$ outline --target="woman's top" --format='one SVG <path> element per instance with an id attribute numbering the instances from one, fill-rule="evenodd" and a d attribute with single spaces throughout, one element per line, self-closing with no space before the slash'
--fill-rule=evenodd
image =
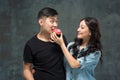
<path id="1" fill-rule="evenodd" d="M 93 52 L 88 55 L 84 57 L 79 57 L 82 51 L 86 51 L 88 48 L 88 46 L 87 46 L 81 50 L 80 49 L 79 45 L 77 48 L 79 49 L 79 52 L 77 56 L 77 59 L 80 63 L 80 67 L 78 68 L 71 68 L 68 63 L 66 59 L 65 59 L 64 63 L 65 61 L 66 75 L 66 80 L 95 80 L 94 74 L 94 70 L 99 61 L 101 55 L 101 51 L 97 51 Z M 74 42 L 70 42 L 67 47 L 68 49 L 72 44 L 73 46 Z M 71 56 L 73 54 L 73 50 L 71 47 L 70 52 Z"/>

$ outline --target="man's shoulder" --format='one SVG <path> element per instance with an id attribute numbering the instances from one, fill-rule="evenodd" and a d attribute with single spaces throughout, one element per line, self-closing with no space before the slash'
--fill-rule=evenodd
<path id="1" fill-rule="evenodd" d="M 64 34 L 63 33 L 63 37 L 65 45 L 67 46 L 68 44 L 67 40 Z"/>
<path id="2" fill-rule="evenodd" d="M 35 34 L 34 36 L 33 36 L 29 39 L 27 40 L 26 44 L 29 44 L 33 42 L 37 39 Z"/>

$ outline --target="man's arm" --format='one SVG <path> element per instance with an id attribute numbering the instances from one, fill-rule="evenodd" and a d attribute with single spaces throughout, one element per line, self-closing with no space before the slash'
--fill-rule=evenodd
<path id="1" fill-rule="evenodd" d="M 24 76 L 25 80 L 34 80 L 33 75 L 31 71 L 32 65 L 31 63 L 24 63 Z"/>

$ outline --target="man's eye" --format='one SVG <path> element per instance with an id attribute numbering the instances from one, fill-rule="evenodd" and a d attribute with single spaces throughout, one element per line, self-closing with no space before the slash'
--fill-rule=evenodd
<path id="1" fill-rule="evenodd" d="M 55 21 L 52 21 L 54 20 L 50 21 L 52 23 Z"/>

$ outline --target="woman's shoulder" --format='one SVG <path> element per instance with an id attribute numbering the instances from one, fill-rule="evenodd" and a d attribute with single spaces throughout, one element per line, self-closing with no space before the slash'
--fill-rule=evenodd
<path id="1" fill-rule="evenodd" d="M 69 42 L 67 46 L 67 48 L 68 48 L 74 44 L 73 40 L 72 42 Z"/>
<path id="2" fill-rule="evenodd" d="M 101 55 L 101 51 L 99 50 L 97 50 L 93 53 L 100 55 Z"/>
<path id="3" fill-rule="evenodd" d="M 101 51 L 97 50 L 98 51 L 95 51 L 88 55 L 91 56 L 97 56 L 95 57 L 99 56 L 100 57 L 101 55 Z"/>

